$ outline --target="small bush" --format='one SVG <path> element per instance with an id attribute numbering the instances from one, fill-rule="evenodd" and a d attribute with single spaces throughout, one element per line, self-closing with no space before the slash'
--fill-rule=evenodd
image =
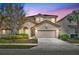
<path id="1" fill-rule="evenodd" d="M 0 43 L 10 43 L 11 41 L 12 40 L 8 40 L 0 39 Z"/>
<path id="2" fill-rule="evenodd" d="M 63 34 L 59 36 L 59 39 L 63 39 L 62 40 L 66 41 L 71 38 L 70 37 L 68 34 Z"/>
<path id="3" fill-rule="evenodd" d="M 22 42 L 20 41 L 24 42 L 28 39 L 28 35 L 26 34 L 18 34 L 16 35 L 12 35 L 4 36 L 0 38 L 0 42 Z"/>

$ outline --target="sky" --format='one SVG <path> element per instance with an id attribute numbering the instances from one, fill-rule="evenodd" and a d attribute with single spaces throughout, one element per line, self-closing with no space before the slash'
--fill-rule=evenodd
<path id="1" fill-rule="evenodd" d="M 64 17 L 68 14 L 72 12 L 74 10 L 79 9 L 79 3 L 26 3 L 24 6 L 24 10 L 26 14 L 26 16 L 28 16 L 35 15 L 39 13 L 43 14 L 56 15 L 58 16 L 58 20 L 62 19 Z"/>
<path id="2" fill-rule="evenodd" d="M 24 9 L 23 7 L 25 14 L 26 12 L 26 16 L 29 16 L 38 14 L 38 13 L 52 15 L 57 15 L 58 16 L 57 20 L 60 20 L 64 17 L 70 13 L 74 10 L 79 9 L 79 3 L 21 3 L 19 4 L 23 5 Z M 0 7 L 5 7 L 7 3 L 0 3 Z M 16 5 L 15 3 L 14 5 Z"/>

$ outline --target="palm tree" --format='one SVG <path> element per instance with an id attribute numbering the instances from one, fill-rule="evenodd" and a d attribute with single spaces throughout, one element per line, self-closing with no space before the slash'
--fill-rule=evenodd
<path id="1" fill-rule="evenodd" d="M 72 13 L 67 16 L 68 21 L 70 22 L 74 21 L 75 23 L 76 21 L 75 32 L 78 36 L 79 38 L 79 10 L 74 10 Z"/>

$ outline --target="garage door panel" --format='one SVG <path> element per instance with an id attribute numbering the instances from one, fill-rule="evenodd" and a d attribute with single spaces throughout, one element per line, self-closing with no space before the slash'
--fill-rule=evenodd
<path id="1" fill-rule="evenodd" d="M 54 30 L 39 30 L 37 34 L 38 38 L 55 38 L 56 36 L 56 31 Z"/>

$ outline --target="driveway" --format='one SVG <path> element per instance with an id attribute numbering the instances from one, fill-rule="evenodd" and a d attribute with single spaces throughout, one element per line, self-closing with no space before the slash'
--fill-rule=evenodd
<path id="1" fill-rule="evenodd" d="M 56 38 L 39 38 L 38 41 L 38 46 L 31 48 L 30 50 L 34 51 L 38 54 L 79 54 L 79 46 L 77 46 L 73 44 L 66 42 Z"/>
<path id="2" fill-rule="evenodd" d="M 38 41 L 38 46 L 37 47 L 33 47 L 32 50 L 41 50 L 54 51 L 72 51 L 77 50 L 75 51 L 79 50 L 79 47 L 71 43 L 69 43 L 65 41 L 59 40 L 61 39 L 53 38 L 39 38 Z"/>
<path id="3" fill-rule="evenodd" d="M 11 55 L 15 54 L 19 54 L 20 56 L 20 54 L 33 55 L 67 55 L 65 54 L 70 55 L 75 55 L 73 54 L 79 55 L 79 46 L 77 46 L 73 44 L 63 41 L 59 39 L 53 38 L 39 38 L 38 41 L 38 46 L 34 47 L 30 49 L 0 49 L 0 54 L 11 54 Z"/>

